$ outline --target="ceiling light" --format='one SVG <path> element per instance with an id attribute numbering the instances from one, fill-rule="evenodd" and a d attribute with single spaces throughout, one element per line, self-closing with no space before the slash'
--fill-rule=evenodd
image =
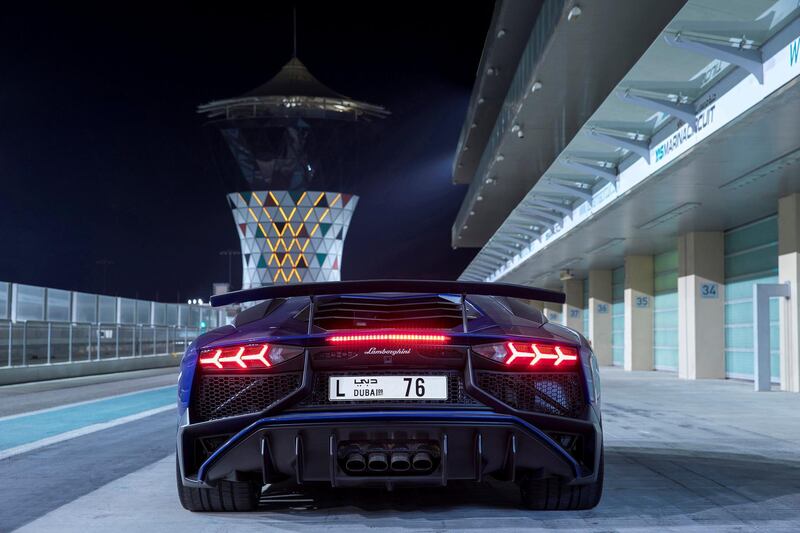
<path id="1" fill-rule="evenodd" d="M 614 238 L 607 241 L 596 248 L 587 253 L 588 255 L 592 255 L 606 250 L 620 243 L 624 242 L 625 238 Z"/>
<path id="2" fill-rule="evenodd" d="M 732 190 L 741 188 L 760 180 L 769 175 L 779 171 L 800 161 L 800 149 L 799 149 L 783 155 L 755 169 L 720 186 L 720 190 Z"/>
<path id="3" fill-rule="evenodd" d="M 671 210 L 664 213 L 640 226 L 639 229 L 651 229 L 668 221 L 678 217 L 700 206 L 700 203 L 692 202 L 687 202 Z"/>

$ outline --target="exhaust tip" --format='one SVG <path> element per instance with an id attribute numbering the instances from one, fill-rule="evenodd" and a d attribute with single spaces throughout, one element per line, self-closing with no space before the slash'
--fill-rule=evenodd
<path id="1" fill-rule="evenodd" d="M 412 462 L 412 466 L 414 470 L 419 471 L 424 471 L 432 469 L 433 463 L 430 455 L 426 452 L 419 452 L 414 455 Z"/>
<path id="2" fill-rule="evenodd" d="M 386 454 L 384 453 L 369 453 L 367 461 L 367 466 L 370 471 L 375 471 L 379 472 L 387 470 L 389 466 Z"/>
<path id="3" fill-rule="evenodd" d="M 357 472 L 363 471 L 366 467 L 366 463 L 363 455 L 359 453 L 351 453 L 347 458 L 345 462 L 345 468 L 350 471 Z"/>
<path id="4" fill-rule="evenodd" d="M 396 452 L 391 455 L 390 462 L 391 469 L 395 471 L 408 471 L 411 467 L 411 462 L 408 453 L 402 452 Z"/>

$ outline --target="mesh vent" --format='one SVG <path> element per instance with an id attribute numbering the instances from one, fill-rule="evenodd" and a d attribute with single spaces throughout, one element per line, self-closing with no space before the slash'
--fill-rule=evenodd
<path id="1" fill-rule="evenodd" d="M 459 371 L 421 371 L 417 370 L 395 371 L 383 371 L 321 372 L 316 372 L 312 393 L 298 404 L 298 407 L 308 407 L 354 405 L 367 405 L 371 403 L 389 404 L 424 405 L 436 404 L 473 406 L 481 404 L 465 393 L 463 374 Z M 351 401 L 340 400 L 334 401 L 329 400 L 329 376 L 344 376 L 342 375 L 371 376 L 412 375 L 419 376 L 435 375 L 437 376 L 446 375 L 448 380 L 448 398 L 444 400 L 384 400 L 372 402 L 355 400 Z"/>
<path id="2" fill-rule="evenodd" d="M 414 329 L 433 328 L 448 329 L 462 324 L 462 305 L 440 297 L 423 297 L 390 299 L 360 298 L 334 298 L 318 302 L 314 315 L 314 324 L 326 330 L 373 328 L 409 328 Z M 468 307 L 469 312 L 474 318 L 475 311 Z"/>
<path id="3" fill-rule="evenodd" d="M 486 392 L 514 408 L 519 410 L 574 417 L 581 413 L 583 406 L 583 398 L 579 375 L 574 373 L 514 373 L 479 371 L 477 375 L 478 386 Z"/>
<path id="4" fill-rule="evenodd" d="M 193 415 L 200 421 L 204 421 L 257 412 L 261 411 L 274 402 L 281 399 L 298 389 L 301 383 L 301 373 L 282 373 L 271 375 L 225 375 L 221 376 L 207 375 L 202 376 L 196 393 L 193 397 Z"/>

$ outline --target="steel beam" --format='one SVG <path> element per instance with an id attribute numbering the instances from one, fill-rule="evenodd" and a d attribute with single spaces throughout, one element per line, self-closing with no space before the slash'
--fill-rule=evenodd
<path id="1" fill-rule="evenodd" d="M 579 198 L 589 202 L 591 202 L 592 198 L 591 192 L 584 189 L 580 189 L 557 178 L 547 178 L 547 180 L 543 182 L 543 185 L 551 188 L 552 190 L 560 192 L 573 198 Z"/>
<path id="2" fill-rule="evenodd" d="M 555 223 L 559 223 L 563 222 L 563 217 L 546 210 L 546 209 L 529 206 L 525 206 L 528 208 L 522 213 L 533 213 L 539 215 L 548 219 Z"/>
<path id="3" fill-rule="evenodd" d="M 530 202 L 531 205 L 535 205 L 555 210 L 565 215 L 571 215 L 573 211 L 572 208 L 562 204 L 543 199 L 537 198 L 533 198 Z"/>
<path id="4" fill-rule="evenodd" d="M 610 168 L 602 166 L 585 163 L 566 158 L 568 159 L 561 161 L 561 164 L 574 169 L 600 178 L 615 186 L 618 178 L 616 167 Z"/>
<path id="5" fill-rule="evenodd" d="M 639 141 L 619 136 L 599 132 L 592 128 L 587 133 L 592 139 L 614 147 L 625 149 L 640 156 L 646 160 L 649 165 L 650 162 L 650 152 L 649 143 L 645 141 Z"/>
<path id="6" fill-rule="evenodd" d="M 696 110 L 693 105 L 677 102 L 672 102 L 643 96 L 633 95 L 628 91 L 617 92 L 618 97 L 627 102 L 652 110 L 662 112 L 679 119 L 682 120 L 696 130 L 697 124 Z"/>
<path id="7" fill-rule="evenodd" d="M 555 226 L 554 222 L 548 219 L 538 215 L 534 214 L 523 213 L 519 213 L 515 215 L 515 216 L 521 219 L 533 222 L 539 225 L 544 226 L 552 230 Z"/>
<path id="8" fill-rule="evenodd" d="M 752 49 L 738 48 L 726 45 L 702 42 L 689 39 L 679 34 L 675 35 L 664 35 L 664 40 L 671 46 L 703 55 L 710 58 L 725 61 L 743 69 L 752 74 L 758 80 L 759 84 L 763 85 L 763 59 L 761 51 L 757 49 Z"/>

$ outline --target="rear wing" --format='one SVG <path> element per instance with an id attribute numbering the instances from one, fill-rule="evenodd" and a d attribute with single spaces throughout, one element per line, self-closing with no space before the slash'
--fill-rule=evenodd
<path id="1" fill-rule="evenodd" d="M 563 304 L 566 299 L 564 293 L 551 290 L 519 285 L 502 283 L 388 279 L 386 280 L 368 280 L 275 285 L 243 290 L 212 296 L 210 300 L 211 305 L 215 307 L 248 302 L 291 297 L 373 293 L 386 292 L 473 295 L 500 296 Z"/>

